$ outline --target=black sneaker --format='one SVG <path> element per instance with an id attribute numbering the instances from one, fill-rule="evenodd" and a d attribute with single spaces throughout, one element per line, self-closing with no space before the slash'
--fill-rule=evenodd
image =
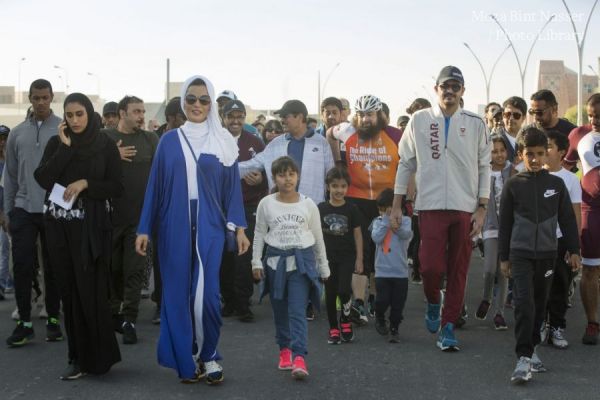
<path id="1" fill-rule="evenodd" d="M 51 317 L 52 318 L 48 318 L 46 326 L 46 341 L 51 342 L 62 341 L 64 337 L 60 326 L 59 320 Z"/>
<path id="2" fill-rule="evenodd" d="M 315 318 L 315 314 L 314 309 L 312 303 L 309 302 L 306 309 L 306 319 L 309 321 L 313 321 Z"/>
<path id="3" fill-rule="evenodd" d="M 413 269 L 411 273 L 411 280 L 413 284 L 422 284 L 422 279 L 420 275 L 419 271 Z"/>
<path id="4" fill-rule="evenodd" d="M 120 314 L 114 314 L 112 315 L 113 327 L 114 331 L 118 333 L 123 334 L 123 327 L 124 319 L 122 315 Z"/>
<path id="5" fill-rule="evenodd" d="M 397 327 L 396 329 L 392 328 L 391 330 L 390 328 L 390 335 L 389 342 L 392 343 L 399 343 L 400 339 L 399 338 L 399 333 Z"/>
<path id="6" fill-rule="evenodd" d="M 86 374 L 81 371 L 81 370 L 77 362 L 70 362 L 68 366 L 65 370 L 60 376 L 61 381 L 62 380 L 75 380 L 80 378 L 84 376 Z"/>
<path id="7" fill-rule="evenodd" d="M 248 308 L 240 312 L 238 317 L 239 321 L 244 322 L 253 322 L 254 320 L 254 315 L 250 309 Z"/>
<path id="8" fill-rule="evenodd" d="M 468 316 L 466 305 L 463 305 L 461 312 L 461 314 L 457 320 L 456 319 L 455 327 L 457 328 L 461 328 L 466 324 Z"/>
<path id="9" fill-rule="evenodd" d="M 33 327 L 26 327 L 22 321 L 18 321 L 17 325 L 12 334 L 6 341 L 7 345 L 10 347 L 20 347 L 26 344 L 27 342 L 35 337 Z"/>
<path id="10" fill-rule="evenodd" d="M 385 320 L 377 319 L 376 318 L 375 324 L 376 330 L 380 335 L 384 336 L 388 334 L 389 333 L 389 329 L 388 328 Z"/>
<path id="11" fill-rule="evenodd" d="M 159 325 L 161 321 L 161 313 L 160 306 L 156 306 L 151 322 L 152 324 Z"/>
<path id="12" fill-rule="evenodd" d="M 136 344 L 138 339 L 137 340 L 137 336 L 134 324 L 130 322 L 124 322 L 122 326 L 123 328 L 123 344 Z"/>

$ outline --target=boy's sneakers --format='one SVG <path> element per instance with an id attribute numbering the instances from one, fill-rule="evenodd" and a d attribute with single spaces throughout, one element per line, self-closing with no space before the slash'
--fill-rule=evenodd
<path id="1" fill-rule="evenodd" d="M 354 331 L 353 333 L 352 323 L 349 321 L 341 322 L 340 320 L 341 336 L 341 340 L 346 343 L 349 342 L 353 341 L 354 337 Z"/>
<path id="2" fill-rule="evenodd" d="M 441 319 L 440 318 L 440 304 L 435 304 L 427 303 L 425 319 L 426 326 L 429 332 L 436 333 L 440 328 Z"/>
<path id="3" fill-rule="evenodd" d="M 63 335 L 60 326 L 59 320 L 55 318 L 48 318 L 46 325 L 46 341 L 50 342 L 63 341 Z"/>
<path id="4" fill-rule="evenodd" d="M 438 336 L 437 345 L 442 351 L 459 351 L 458 342 L 454 334 L 454 324 L 448 322 L 441 330 Z"/>
<path id="5" fill-rule="evenodd" d="M 222 382 L 224 378 L 223 369 L 217 362 L 213 360 L 214 361 L 209 361 L 205 363 L 206 373 L 206 383 L 210 385 L 218 384 Z"/>
<path id="6" fill-rule="evenodd" d="M 278 368 L 280 370 L 291 370 L 293 366 L 292 365 L 292 351 L 288 348 L 284 348 L 280 350 Z"/>
<path id="7" fill-rule="evenodd" d="M 399 333 L 397 328 L 394 328 L 390 329 L 390 335 L 389 342 L 392 343 L 399 343 Z"/>
<path id="8" fill-rule="evenodd" d="M 588 322 L 585 333 L 582 339 L 582 343 L 584 344 L 593 345 L 597 345 L 598 341 L 599 331 L 600 325 L 596 322 Z"/>
<path id="9" fill-rule="evenodd" d="M 298 380 L 304 379 L 305 377 L 309 375 L 307 369 L 304 357 L 302 356 L 296 356 L 293 361 L 292 372 L 292 377 Z"/>
<path id="10" fill-rule="evenodd" d="M 499 314 L 496 314 L 493 320 L 494 324 L 495 330 L 507 330 L 507 324 L 502 314 L 498 313 Z"/>
<path id="11" fill-rule="evenodd" d="M 341 343 L 340 330 L 336 328 L 331 328 L 329 331 L 328 344 L 331 344 L 336 345 Z"/>
<path id="12" fill-rule="evenodd" d="M 360 300 L 355 300 L 351 308 L 350 315 L 351 321 L 359 325 L 363 326 L 368 323 L 368 319 L 366 313 L 365 307 L 364 306 L 364 302 Z"/>
<path id="13" fill-rule="evenodd" d="M 485 320 L 487 316 L 490 307 L 490 303 L 486 300 L 482 300 L 475 314 L 475 318 L 481 320 Z"/>
<path id="14" fill-rule="evenodd" d="M 306 319 L 309 321 L 313 321 L 315 318 L 315 314 L 314 309 L 312 303 L 309 302 L 306 309 Z"/>
<path id="15" fill-rule="evenodd" d="M 411 273 L 411 280 L 413 284 L 422 284 L 422 279 L 419 272 L 413 269 Z"/>
<path id="16" fill-rule="evenodd" d="M 531 369 L 531 359 L 527 357 L 521 356 L 518 361 L 515 369 L 512 374 L 511 379 L 511 383 L 518 384 L 524 383 L 530 381 L 532 376 Z"/>
<path id="17" fill-rule="evenodd" d="M 547 370 L 539 357 L 538 357 L 536 349 L 534 349 L 534 351 L 530 360 L 530 366 L 531 372 L 539 373 L 544 372 L 548 371 Z"/>
<path id="18" fill-rule="evenodd" d="M 63 380 L 75 380 L 80 378 L 84 376 L 86 374 L 82 372 L 78 363 L 74 361 L 70 361 L 68 365 L 64 372 L 60 375 L 60 379 Z"/>
<path id="19" fill-rule="evenodd" d="M 548 343 L 559 349 L 566 349 L 569 345 L 568 341 L 564 338 L 564 329 L 559 327 L 555 328 L 550 326 L 550 330 L 548 339 Z"/>
<path id="20" fill-rule="evenodd" d="M 138 339 L 137 338 L 136 330 L 134 324 L 130 322 L 124 322 L 122 326 L 123 332 L 123 344 L 136 344 Z"/>
<path id="21" fill-rule="evenodd" d="M 384 336 L 388 334 L 389 332 L 389 330 L 385 320 L 377 318 L 375 324 L 376 331 L 381 335 Z"/>
<path id="22" fill-rule="evenodd" d="M 12 334 L 6 341 L 6 342 L 9 347 L 20 347 L 26 344 L 30 340 L 34 338 L 35 334 L 32 326 L 25 326 L 25 323 L 22 321 L 18 321 L 17 325 Z"/>

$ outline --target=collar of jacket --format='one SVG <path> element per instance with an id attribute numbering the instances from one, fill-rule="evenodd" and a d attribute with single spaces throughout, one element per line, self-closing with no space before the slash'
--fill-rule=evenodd
<path id="1" fill-rule="evenodd" d="M 315 133 L 315 130 L 309 127 L 303 137 L 304 138 L 308 138 L 312 137 Z M 289 141 L 290 140 L 292 139 L 292 136 L 289 132 L 284 135 L 285 139 Z"/>

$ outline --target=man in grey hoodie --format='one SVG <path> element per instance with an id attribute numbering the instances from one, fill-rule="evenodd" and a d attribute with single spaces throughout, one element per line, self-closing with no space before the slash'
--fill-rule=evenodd
<path id="1" fill-rule="evenodd" d="M 39 79 L 32 82 L 29 92 L 29 99 L 32 105 L 32 111 L 25 120 L 11 131 L 8 138 L 6 150 L 6 163 L 4 171 L 4 212 L 8 219 L 8 231 L 12 238 L 12 247 L 15 295 L 20 318 L 13 333 L 7 340 L 7 344 L 11 347 L 23 346 L 35 336 L 31 320 L 31 294 L 34 275 L 34 255 L 37 251 L 37 240 L 39 235 L 41 241 L 45 288 L 45 299 L 48 318 L 46 325 L 46 341 L 58 341 L 63 339 L 59 321 L 60 298 L 52 267 L 49 263 L 42 217 L 45 192 L 34 179 L 33 172 L 37 168 L 49 139 L 58 133 L 58 126 L 61 121 L 49 108 L 53 98 L 52 86 L 47 80 Z"/>

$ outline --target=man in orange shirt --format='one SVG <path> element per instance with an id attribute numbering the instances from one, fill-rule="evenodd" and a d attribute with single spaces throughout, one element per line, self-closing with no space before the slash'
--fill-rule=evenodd
<path id="1" fill-rule="evenodd" d="M 347 194 L 347 200 L 357 205 L 362 215 L 362 229 L 364 245 L 363 261 L 364 265 L 364 274 L 353 276 L 353 289 L 355 301 L 353 305 L 351 315 L 356 323 L 364 324 L 368 321 L 364 301 L 369 277 L 374 271 L 374 256 L 375 246 L 371 239 L 368 228 L 371 223 L 379 214 L 375 199 L 384 189 L 393 187 L 396 172 L 399 161 L 398 146 L 394 141 L 385 131 L 387 120 L 382 110 L 382 103 L 378 97 L 370 95 L 364 95 L 357 100 L 355 106 L 355 114 L 351 123 L 343 123 L 327 130 L 327 137 L 332 147 L 333 154 L 339 154 L 338 147 L 340 141 L 345 144 L 346 151 L 345 156 L 346 165 L 351 178 L 351 182 Z M 369 307 L 369 311 L 374 310 L 373 306 Z M 370 304 L 373 297 L 369 296 Z"/>

